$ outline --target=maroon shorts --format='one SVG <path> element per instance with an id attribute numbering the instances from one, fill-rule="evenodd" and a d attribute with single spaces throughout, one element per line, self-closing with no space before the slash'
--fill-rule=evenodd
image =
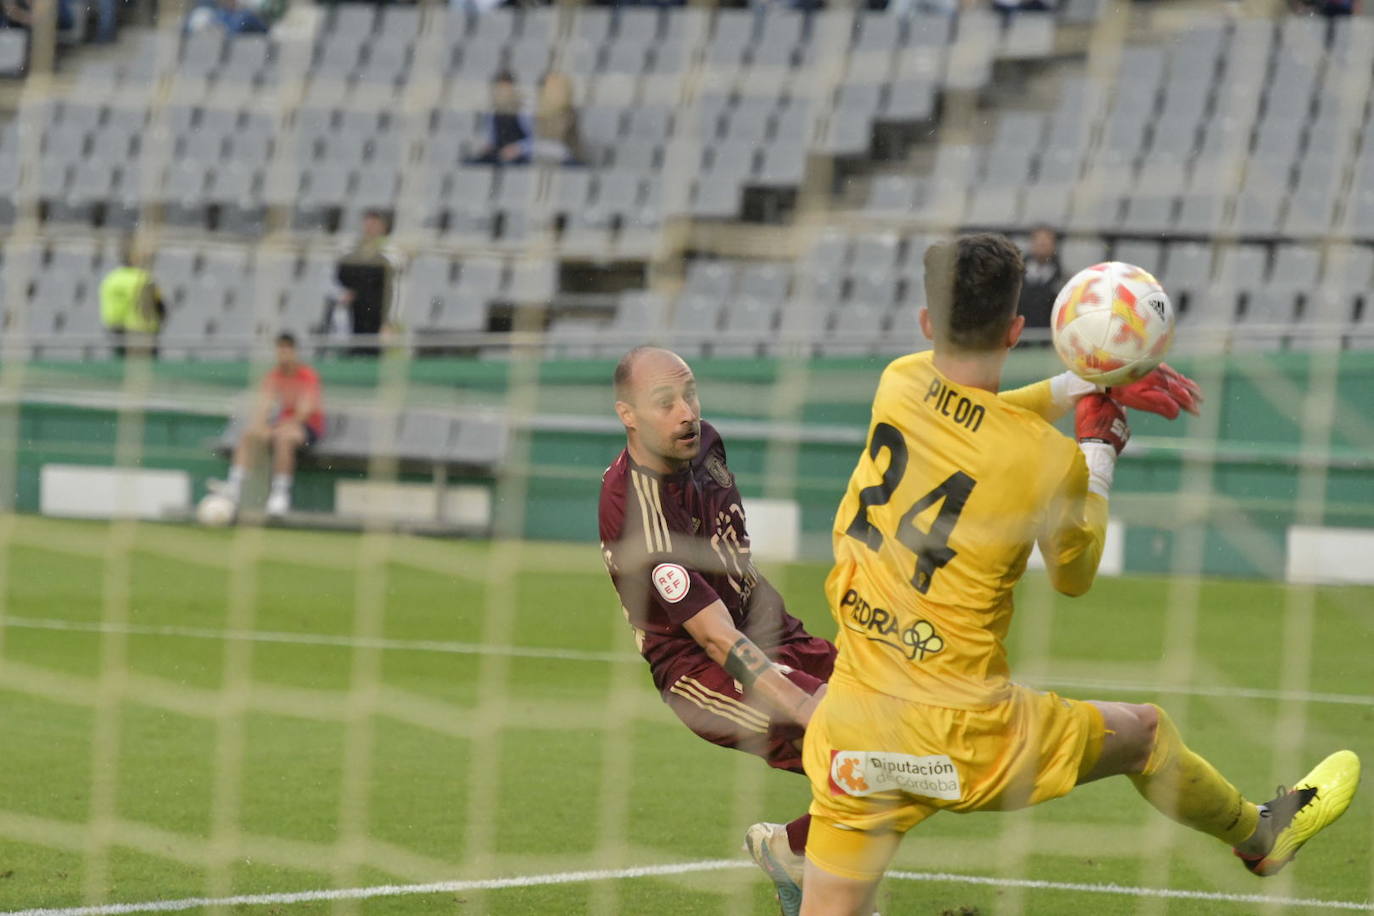
<path id="1" fill-rule="evenodd" d="M 683 654 L 672 660 L 654 679 L 663 686 L 662 695 L 665 701 L 688 727 L 699 736 L 722 747 L 735 748 L 760 756 L 772 767 L 802 774 L 801 745 L 803 730 L 793 724 L 773 724 L 762 704 L 701 650 Z M 809 694 L 813 693 L 830 677 L 837 649 L 829 642 L 801 631 L 785 642 L 765 651 L 773 661 L 790 669 L 787 677 Z"/>

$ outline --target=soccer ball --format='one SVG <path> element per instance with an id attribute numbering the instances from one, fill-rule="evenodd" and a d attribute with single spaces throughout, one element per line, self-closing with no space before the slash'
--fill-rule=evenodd
<path id="1" fill-rule="evenodd" d="M 235 502 L 222 494 L 212 493 L 203 498 L 198 504 L 196 512 L 197 520 L 203 525 L 210 527 L 224 527 L 230 525 L 234 520 L 237 508 Z"/>
<path id="2" fill-rule="evenodd" d="M 1083 269 L 1068 281 L 1056 298 L 1051 319 L 1054 347 L 1068 368 L 1083 379 L 1104 387 L 1129 383 L 1143 377 L 1160 363 L 1172 343 L 1175 319 L 1172 303 L 1156 279 L 1144 269 L 1122 262 L 1105 262 Z"/>

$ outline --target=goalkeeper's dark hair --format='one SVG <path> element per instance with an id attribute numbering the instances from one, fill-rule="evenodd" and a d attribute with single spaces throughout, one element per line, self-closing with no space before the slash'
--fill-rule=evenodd
<path id="1" fill-rule="evenodd" d="M 937 333 L 958 349 L 973 351 L 996 349 L 1002 345 L 1007 330 L 1016 314 L 1024 272 L 1024 262 L 1020 249 L 1003 235 L 985 233 L 961 237 L 953 241 L 934 243 L 927 248 L 924 258 L 927 305 Z"/>

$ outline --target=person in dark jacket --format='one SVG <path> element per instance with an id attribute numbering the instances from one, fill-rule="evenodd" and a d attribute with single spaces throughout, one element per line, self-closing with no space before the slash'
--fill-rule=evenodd
<path id="1" fill-rule="evenodd" d="M 492 111 L 483 117 L 484 146 L 468 161 L 474 164 L 521 165 L 530 163 L 534 131 L 531 117 L 522 108 L 520 94 L 512 73 L 504 70 L 497 73 L 491 85 Z"/>
<path id="2" fill-rule="evenodd" d="M 1025 260 L 1025 273 L 1020 296 L 1019 311 L 1025 318 L 1027 329 L 1049 329 L 1053 304 L 1065 277 L 1057 252 L 1057 233 L 1052 227 L 1041 225 L 1032 229 L 1029 248 Z"/>
<path id="3" fill-rule="evenodd" d="M 340 300 L 347 309 L 349 329 L 353 335 L 377 336 L 382 333 L 388 319 L 392 300 L 395 265 L 388 249 L 388 214 L 378 210 L 369 210 L 363 217 L 361 235 L 357 242 L 339 261 L 336 268 L 336 280 L 341 290 Z M 375 355 L 381 351 L 375 344 L 369 343 L 351 348 L 354 355 Z"/>

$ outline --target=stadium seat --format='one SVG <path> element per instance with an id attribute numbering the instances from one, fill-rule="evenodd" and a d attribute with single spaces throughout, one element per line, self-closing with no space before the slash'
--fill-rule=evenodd
<path id="1" fill-rule="evenodd" d="M 795 187 L 802 184 L 806 172 L 807 158 L 807 150 L 803 145 L 792 142 L 777 142 L 765 148 L 752 184 L 767 187 Z"/>
<path id="2" fill-rule="evenodd" d="M 818 349 L 822 356 L 845 356 L 866 355 L 873 352 L 883 337 L 883 323 L 888 313 L 887 309 L 864 303 L 853 303 L 833 311 L 828 320 L 831 330 L 820 338 Z"/>
<path id="3" fill-rule="evenodd" d="M 699 218 L 712 219 L 730 219 L 738 216 L 740 204 L 740 186 L 737 178 L 722 178 L 710 177 L 695 182 L 691 202 L 691 214 Z"/>
<path id="4" fill-rule="evenodd" d="M 485 300 L 497 298 L 505 289 L 506 269 L 504 262 L 494 258 L 470 258 L 461 262 L 459 273 L 459 290 L 466 295 Z"/>
<path id="5" fill-rule="evenodd" d="M 1003 145 L 999 142 L 985 151 L 982 157 L 977 187 L 1018 190 L 1028 183 L 1034 162 L 1035 147 L 1029 143 L 1018 145 Z"/>
<path id="6" fill-rule="evenodd" d="M 1098 239 L 1071 239 L 1061 242 L 1059 249 L 1059 256 L 1065 270 L 1070 275 L 1084 268 L 1103 261 L 1107 259 L 1107 251 L 1105 243 Z"/>
<path id="7" fill-rule="evenodd" d="M 1267 286 L 1297 291 L 1301 291 L 1314 288 L 1318 285 L 1321 271 L 1321 251 L 1318 247 L 1303 245 L 1281 245 L 1275 248 L 1272 273 Z"/>
<path id="8" fill-rule="evenodd" d="M 893 274 L 877 274 L 865 272 L 851 276 L 851 285 L 850 302 L 884 311 L 894 307 L 897 301 L 898 280 Z"/>
<path id="9" fill-rule="evenodd" d="M 1267 286 L 1266 279 L 1268 274 L 1266 249 L 1259 245 L 1233 245 L 1222 248 L 1215 266 L 1213 280 L 1218 284 L 1241 293 L 1247 293 Z"/>
<path id="10" fill-rule="evenodd" d="M 685 354 L 698 355 L 703 352 L 707 343 L 716 339 L 719 324 L 720 306 L 718 300 L 696 295 L 684 295 L 677 300 L 673 307 L 671 321 L 668 329 L 674 346 Z"/>
<path id="11" fill-rule="evenodd" d="M 1200 331 L 1204 332 L 1209 343 L 1227 339 L 1235 323 L 1238 304 L 1236 292 L 1233 288 L 1216 282 L 1192 294 L 1185 310 L 1179 321 L 1188 328 L 1190 333 Z"/>
<path id="12" fill-rule="evenodd" d="M 1125 240 L 1117 242 L 1112 253 L 1112 259 L 1135 265 L 1142 268 L 1158 277 L 1163 263 L 1163 246 L 1160 242 L 1146 241 Z"/>
<path id="13" fill-rule="evenodd" d="M 754 356 L 760 353 L 765 342 L 773 336 L 776 306 L 747 296 L 741 296 L 732 300 L 724 312 L 723 328 L 719 337 L 712 347 L 712 354 L 722 356 Z"/>
<path id="14" fill-rule="evenodd" d="M 1008 59 L 1036 59 L 1048 57 L 1054 51 L 1055 33 L 1055 23 L 1048 17 L 1030 15 L 1012 16 L 1004 35 L 999 56 Z"/>
<path id="15" fill-rule="evenodd" d="M 1175 305 L 1181 305 L 1186 309 L 1190 300 L 1212 281 L 1212 249 L 1206 244 L 1191 242 L 1181 242 L 1170 245 L 1160 280 L 1175 299 Z"/>
<path id="16" fill-rule="evenodd" d="M 544 352 L 545 358 L 586 359 L 597 355 L 599 343 L 603 340 L 607 326 L 605 321 L 589 319 L 584 316 L 555 317 L 546 330 Z"/>
<path id="17" fill-rule="evenodd" d="M 779 305 L 788 294 L 791 269 L 789 265 L 760 263 L 744 265 L 739 271 L 736 288 L 737 295 L 769 305 Z"/>
<path id="18" fill-rule="evenodd" d="M 452 332 L 481 331 L 486 329 L 488 304 L 485 299 L 460 291 L 456 292 L 446 291 L 434 300 L 425 326 L 437 331 Z"/>
<path id="19" fill-rule="evenodd" d="M 8 77 L 21 76 L 25 71 L 27 66 L 28 46 L 28 35 L 27 31 L 19 29 L 0 30 L 0 76 Z"/>
<path id="20" fill-rule="evenodd" d="M 542 259 L 527 259 L 517 261 L 511 266 L 509 280 L 504 296 L 514 302 L 525 304 L 547 304 L 553 297 L 558 284 L 557 268 L 554 262 Z"/>
<path id="21" fill-rule="evenodd" d="M 48 100 L 22 99 L 25 123 L 39 128 L 44 158 L 19 168 L 18 128 L 0 126 L 0 226 L 32 198 L 49 224 L 129 229 L 150 218 L 252 247 L 269 230 L 297 246 L 315 232 L 354 232 L 367 209 L 392 210 L 399 246 L 477 268 L 414 286 L 413 303 L 432 319 L 454 302 L 456 326 L 484 327 L 488 302 L 551 300 L 558 286 L 547 266 L 562 258 L 648 260 L 679 249 L 661 229 L 677 217 L 722 221 L 777 218 L 806 179 L 834 173 L 832 208 L 858 203 L 859 230 L 825 229 L 791 275 L 755 261 L 716 295 L 723 306 L 736 294 L 784 310 L 802 296 L 830 307 L 908 308 L 922 299 L 919 243 L 874 242 L 874 227 L 987 228 L 1017 233 L 1040 221 L 1067 230 L 1066 255 L 1113 238 L 1118 256 L 1150 261 L 1181 302 L 1202 289 L 1224 289 L 1245 305 L 1238 330 L 1255 314 L 1299 314 L 1247 293 L 1257 284 L 1225 256 L 1211 277 L 1209 248 L 1221 234 L 1273 245 L 1273 287 L 1308 314 L 1353 315 L 1368 282 L 1314 274 L 1315 253 L 1294 243 L 1328 243 L 1331 230 L 1363 254 L 1374 230 L 1374 130 L 1363 123 L 1371 76 L 1358 65 L 1374 50 L 1370 23 L 1201 15 L 1185 31 L 1127 44 L 1108 83 L 1059 62 L 1078 53 L 1059 31 L 1095 19 L 1102 4 L 1070 2 L 1045 15 L 1002 16 L 977 8 L 950 15 L 923 8 L 876 12 L 622 7 L 473 11 L 350 3 L 322 8 L 315 33 L 233 37 L 128 29 L 110 61 L 76 61 L 76 93 L 59 86 Z M 588 169 L 488 169 L 463 165 L 478 145 L 487 84 L 496 68 L 512 66 L 531 104 L 535 79 L 552 60 L 573 75 Z M 268 317 L 279 324 L 296 305 L 315 319 L 333 276 L 271 278 Z M 993 63 L 1042 58 L 1048 107 L 980 91 L 1021 71 Z M 987 124 L 972 132 L 931 132 L 961 92 L 975 92 Z M 221 314 L 183 312 L 177 321 L 205 318 L 217 335 L 242 327 L 236 301 Z M 207 279 L 199 268 L 179 281 L 180 296 Z M 433 92 L 411 76 L 420 65 L 436 71 Z M 695 294 L 696 268 L 689 265 L 684 300 Z"/>
<path id="22" fill-rule="evenodd" d="M 1281 349 L 1285 339 L 1285 329 L 1292 325 L 1295 317 L 1296 301 L 1292 291 L 1272 288 L 1261 288 L 1247 293 L 1243 300 L 1242 320 L 1233 338 L 1235 348 L 1250 351 L 1271 351 Z"/>
<path id="23" fill-rule="evenodd" d="M 1227 198 L 1219 194 L 1195 192 L 1184 196 L 1177 214 L 1174 228 L 1180 234 L 1192 236 L 1212 236 L 1221 232 L 1225 221 L 1228 204 Z"/>
<path id="24" fill-rule="evenodd" d="M 624 338 L 612 344 L 615 352 L 621 352 L 646 336 L 650 339 L 656 339 L 663 329 L 669 309 L 666 298 L 653 293 L 629 292 L 621 294 L 618 300 L 615 315 L 606 330 Z"/>

